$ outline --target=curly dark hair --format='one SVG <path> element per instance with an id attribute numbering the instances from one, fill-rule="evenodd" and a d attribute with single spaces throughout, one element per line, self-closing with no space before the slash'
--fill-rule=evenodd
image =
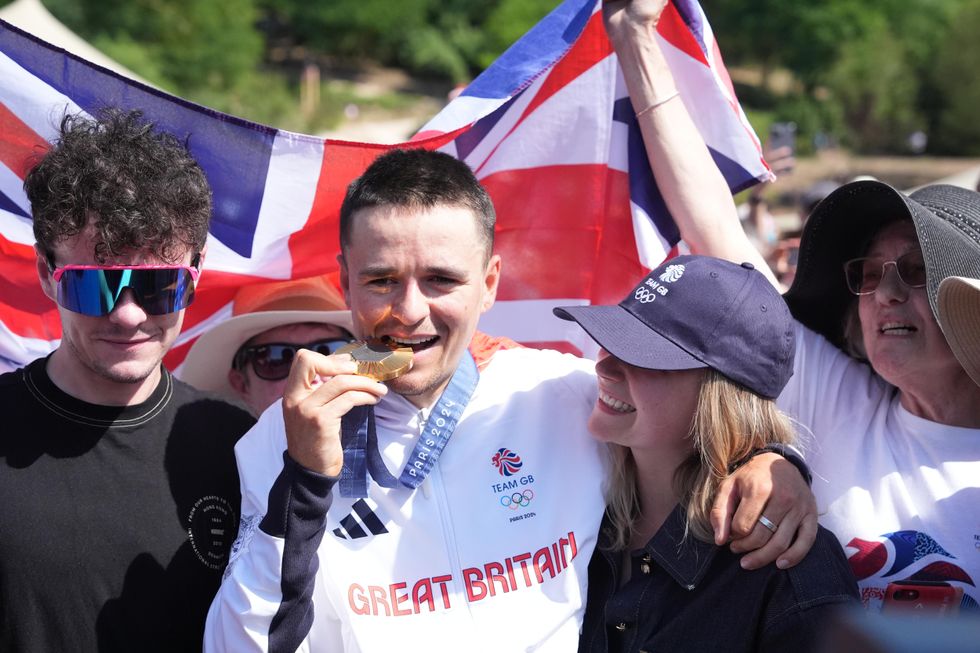
<path id="1" fill-rule="evenodd" d="M 59 137 L 25 178 L 24 187 L 32 208 L 34 234 L 38 244 L 51 260 L 56 244 L 79 233 L 92 221 L 96 229 L 94 257 L 100 262 L 128 251 L 149 250 L 164 261 L 176 262 L 187 252 L 199 253 L 206 242 L 212 205 L 210 187 L 203 171 L 182 142 L 172 135 L 154 130 L 154 125 L 144 120 L 141 112 L 105 109 L 93 120 L 84 116 L 66 115 L 61 121 Z"/>
<path id="2" fill-rule="evenodd" d="M 474 213 L 481 239 L 485 246 L 485 259 L 490 260 L 494 240 L 495 212 L 491 199 L 467 164 L 447 154 L 423 149 L 394 149 L 378 157 L 362 174 L 349 185 L 340 212 L 340 245 L 345 252 L 349 244 L 352 218 L 359 209 L 377 206 L 411 207 L 428 209 L 438 205 L 467 208 Z"/>

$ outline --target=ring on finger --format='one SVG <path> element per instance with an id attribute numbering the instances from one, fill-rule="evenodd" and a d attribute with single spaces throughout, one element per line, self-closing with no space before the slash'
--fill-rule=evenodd
<path id="1" fill-rule="evenodd" d="M 778 526 L 764 515 L 761 515 L 758 520 L 758 522 L 771 532 L 776 533 Z"/>

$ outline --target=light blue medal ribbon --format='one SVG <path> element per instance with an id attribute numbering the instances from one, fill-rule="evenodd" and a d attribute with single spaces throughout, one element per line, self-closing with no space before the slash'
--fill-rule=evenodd
<path id="1" fill-rule="evenodd" d="M 454 375 L 430 413 L 414 449 L 399 478 L 395 478 L 387 469 L 379 450 L 373 406 L 356 406 L 342 418 L 341 433 L 344 461 L 339 483 L 341 497 L 362 498 L 368 496 L 368 475 L 382 487 L 393 488 L 399 485 L 416 490 L 433 468 L 452 435 L 476 387 L 479 377 L 477 367 L 470 353 L 466 351 Z"/>

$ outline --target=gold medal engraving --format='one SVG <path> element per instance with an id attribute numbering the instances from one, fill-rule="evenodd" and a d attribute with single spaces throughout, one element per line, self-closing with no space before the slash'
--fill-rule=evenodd
<path id="1" fill-rule="evenodd" d="M 411 369 L 413 362 L 413 353 L 411 347 L 401 347 L 382 340 L 373 339 L 368 342 L 353 342 L 337 350 L 335 354 L 349 354 L 358 364 L 358 374 L 372 378 L 378 381 L 385 381 L 393 379 L 403 374 Z"/>

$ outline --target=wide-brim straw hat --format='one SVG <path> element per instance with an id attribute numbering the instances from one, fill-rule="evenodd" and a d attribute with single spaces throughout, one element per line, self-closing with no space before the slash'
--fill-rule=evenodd
<path id="1" fill-rule="evenodd" d="M 931 185 L 907 195 L 880 181 L 865 180 L 846 184 L 827 196 L 815 209 L 805 224 L 800 244 L 798 266 L 792 286 L 784 296 L 795 318 L 808 327 L 822 334 L 839 347 L 844 348 L 844 320 L 848 307 L 856 298 L 847 288 L 843 268 L 845 261 L 864 255 L 874 235 L 887 224 L 904 219 L 912 220 L 926 265 L 926 289 L 933 314 L 938 318 L 938 295 L 940 283 L 949 276 L 980 278 L 980 196 L 977 192 L 950 185 Z"/>
<path id="2" fill-rule="evenodd" d="M 255 284 L 243 287 L 234 297 L 231 318 L 219 324 L 198 338 L 189 351 L 177 374 L 182 380 L 202 390 L 214 392 L 233 399 L 239 398 L 227 379 L 232 365 L 235 353 L 247 340 L 267 330 L 288 324 L 312 322 L 337 325 L 349 331 L 353 329 L 350 310 L 344 310 L 345 304 L 339 292 L 325 277 L 314 277 L 281 282 Z"/>
<path id="3" fill-rule="evenodd" d="M 954 355 L 976 384 L 980 385 L 980 279 L 961 277 L 948 277 L 940 283 L 938 299 L 939 322 Z"/>

